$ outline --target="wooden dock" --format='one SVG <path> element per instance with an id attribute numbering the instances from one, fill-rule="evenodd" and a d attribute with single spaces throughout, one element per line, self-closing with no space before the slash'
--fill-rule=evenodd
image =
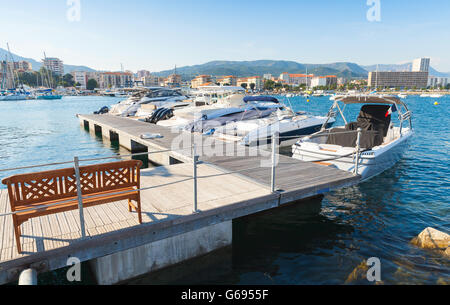
<path id="1" fill-rule="evenodd" d="M 22 242 L 24 253 L 18 254 L 15 244 L 11 216 L 0 217 L 0 284 L 15 280 L 22 270 L 32 267 L 41 272 L 57 269 L 66 266 L 68 257 L 76 257 L 83 261 L 91 260 L 142 246 L 154 242 L 277 207 L 295 201 L 326 193 L 332 190 L 357 184 L 360 178 L 347 172 L 301 161 L 279 155 L 279 161 L 276 170 L 276 192 L 271 193 L 271 167 L 260 167 L 264 161 L 269 158 L 267 152 L 243 148 L 241 153 L 235 152 L 236 156 L 201 156 L 202 163 L 198 164 L 198 213 L 193 213 L 193 168 L 190 150 L 160 153 L 158 159 L 168 162 L 163 166 L 142 170 L 141 175 L 141 188 L 151 188 L 142 192 L 143 224 L 139 225 L 136 213 L 128 213 L 127 202 L 117 202 L 84 209 L 87 237 L 81 241 L 78 211 L 73 211 L 35 218 L 22 225 Z M 132 141 L 148 148 L 148 151 L 169 150 L 174 139 L 180 135 L 162 127 L 120 117 L 84 115 L 79 117 L 82 125 L 103 134 L 107 138 L 118 136 L 122 146 L 133 149 Z M 0 190 L 0 214 L 10 212 L 7 190 Z M 159 139 L 144 140 L 139 137 L 143 133 L 160 133 L 164 137 Z"/>

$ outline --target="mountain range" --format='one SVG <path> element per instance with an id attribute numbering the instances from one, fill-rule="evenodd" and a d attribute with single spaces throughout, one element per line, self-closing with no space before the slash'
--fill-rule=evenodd
<path id="1" fill-rule="evenodd" d="M 279 76 L 282 72 L 295 73 L 305 73 L 318 75 L 322 76 L 327 75 L 337 75 L 338 77 L 353 78 L 367 78 L 369 72 L 378 70 L 381 71 L 410 71 L 413 63 L 395 64 L 385 64 L 364 66 L 349 62 L 340 62 L 325 64 L 305 64 L 292 61 L 274 60 L 256 60 L 254 61 L 213 61 L 203 64 L 190 66 L 186 66 L 177 68 L 177 73 L 181 75 L 184 80 L 189 80 L 196 76 L 201 74 L 212 75 L 233 75 L 239 77 L 268 74 L 275 76 Z M 41 69 L 42 63 L 31 58 L 26 58 L 12 53 L 13 61 L 25 60 L 31 63 L 34 71 Z M 69 73 L 76 70 L 92 72 L 97 71 L 87 66 L 71 65 L 64 64 L 65 73 Z M 430 75 L 441 77 L 450 77 L 450 73 L 442 73 L 430 67 Z M 153 73 L 158 76 L 166 77 L 175 71 L 173 69 Z M 0 60 L 4 60 L 8 54 L 7 50 L 0 48 Z"/>

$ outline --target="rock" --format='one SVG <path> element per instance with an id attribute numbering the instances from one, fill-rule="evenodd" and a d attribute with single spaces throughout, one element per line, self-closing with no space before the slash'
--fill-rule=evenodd
<path id="1" fill-rule="evenodd" d="M 448 248 L 450 245 L 450 235 L 430 227 L 429 227 L 424 230 L 416 237 L 410 242 L 419 247 L 426 249 L 447 249 L 445 253 L 448 253 Z"/>
<path id="2" fill-rule="evenodd" d="M 367 278 L 367 273 L 368 269 L 367 262 L 365 259 L 361 264 L 356 267 L 348 277 L 346 281 L 345 280 L 345 284 L 349 284 L 360 281 Z"/>
<path id="3" fill-rule="evenodd" d="M 436 284 L 439 285 L 450 285 L 450 281 L 449 280 L 442 277 L 441 277 L 437 280 Z"/>

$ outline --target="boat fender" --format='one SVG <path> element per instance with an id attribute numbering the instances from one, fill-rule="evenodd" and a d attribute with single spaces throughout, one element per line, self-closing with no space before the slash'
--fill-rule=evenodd
<path id="1" fill-rule="evenodd" d="M 158 110 L 159 109 L 155 110 L 151 113 L 151 115 L 146 118 L 145 121 L 148 123 L 152 123 L 156 114 Z"/>
<path id="2" fill-rule="evenodd" d="M 213 128 L 203 133 L 203 135 L 213 135 L 215 131 L 215 129 Z"/>
<path id="3" fill-rule="evenodd" d="M 155 124 L 163 118 L 166 113 L 167 113 L 169 109 L 165 108 L 162 108 L 162 109 L 155 118 Z"/>
<path id="4" fill-rule="evenodd" d="M 99 111 L 95 111 L 94 114 L 104 114 L 109 112 L 109 108 L 107 106 L 103 106 Z"/>
<path id="5" fill-rule="evenodd" d="M 160 113 L 164 108 L 160 108 L 156 110 L 153 113 L 152 117 L 150 121 L 150 123 L 152 123 L 156 124 L 157 120 L 157 118 Z"/>

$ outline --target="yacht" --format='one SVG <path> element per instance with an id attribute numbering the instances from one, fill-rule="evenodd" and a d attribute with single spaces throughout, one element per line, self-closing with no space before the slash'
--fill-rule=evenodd
<path id="1" fill-rule="evenodd" d="M 12 89 L 8 90 L 0 91 L 0 101 L 12 101 L 25 100 L 29 99 L 30 95 L 30 93 L 24 90 L 20 89 Z"/>
<path id="2" fill-rule="evenodd" d="M 329 111 L 329 115 L 339 112 L 346 126 L 328 128 L 324 125 L 320 131 L 297 141 L 292 147 L 293 158 L 333 167 L 361 175 L 363 181 L 381 173 L 395 164 L 402 156 L 407 147 L 408 142 L 413 135 L 411 120 L 411 113 L 404 102 L 397 97 L 391 96 L 364 95 L 338 96 Z M 355 122 L 348 122 L 343 113 L 347 105 L 361 104 L 360 113 Z M 391 118 L 394 112 L 398 114 L 398 126 L 394 126 Z M 409 127 L 405 126 L 408 122 Z"/>
<path id="3" fill-rule="evenodd" d="M 203 86 L 195 90 L 191 90 L 189 94 L 191 94 L 193 102 L 198 105 L 209 105 L 215 103 L 220 99 L 226 98 L 227 96 L 235 94 L 245 94 L 245 89 L 241 87 L 233 86 Z"/>
<path id="4" fill-rule="evenodd" d="M 181 94 L 178 90 L 160 87 L 147 87 L 135 93 L 130 97 L 112 106 L 109 113 L 113 115 L 122 116 L 135 116 L 139 109 L 143 105 L 153 105 L 154 109 L 162 107 L 172 107 L 178 104 L 185 106 L 190 103 L 182 102 L 188 99 L 188 97 Z M 142 113 L 139 115 L 143 115 Z"/>
<path id="5" fill-rule="evenodd" d="M 34 94 L 36 99 L 49 100 L 62 99 L 62 95 L 56 94 L 55 93 L 53 89 L 39 89 L 34 92 Z"/>
<path id="6" fill-rule="evenodd" d="M 222 140 L 230 142 L 236 142 L 248 146 L 255 146 L 270 143 L 273 132 L 280 132 L 280 137 L 279 145 L 283 146 L 290 145 L 300 136 L 310 134 L 320 129 L 328 118 L 309 115 L 303 112 L 294 112 L 288 107 L 278 101 L 275 97 L 267 96 L 247 96 L 240 94 L 234 94 L 222 99 L 212 105 L 185 108 L 174 111 L 171 119 L 158 121 L 158 125 L 175 128 L 190 132 L 195 132 L 213 136 Z M 333 117 L 327 122 L 327 126 L 331 126 L 335 122 Z"/>

